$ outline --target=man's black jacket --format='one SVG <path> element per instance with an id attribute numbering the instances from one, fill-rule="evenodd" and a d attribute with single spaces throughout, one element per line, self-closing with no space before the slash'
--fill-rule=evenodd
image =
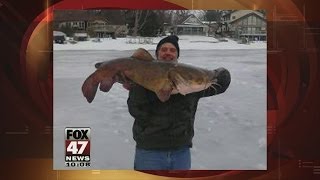
<path id="1" fill-rule="evenodd" d="M 129 97 L 127 101 L 129 112 L 135 119 L 133 127 L 133 137 L 137 144 L 138 148 L 159 150 L 166 149 L 175 149 L 184 146 L 192 146 L 192 139 L 194 135 L 194 125 L 195 115 L 199 99 L 203 97 L 206 97 L 222 93 L 227 89 L 230 83 L 230 74 L 225 68 L 220 68 L 216 70 L 217 72 L 217 84 L 213 84 L 214 88 L 210 87 L 202 91 L 188 94 L 186 95 L 177 94 L 171 95 L 169 100 L 165 102 L 161 102 L 158 98 L 155 93 L 144 88 L 142 86 L 136 85 L 131 88 L 129 92 Z"/>

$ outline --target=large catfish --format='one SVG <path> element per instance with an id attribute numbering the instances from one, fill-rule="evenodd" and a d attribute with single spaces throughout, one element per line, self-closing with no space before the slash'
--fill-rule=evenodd
<path id="1" fill-rule="evenodd" d="M 140 85 L 149 90 L 155 92 L 159 99 L 163 102 L 167 101 L 170 97 L 171 94 L 179 93 L 184 95 L 189 93 L 196 92 L 203 90 L 214 84 L 216 81 L 216 72 L 214 71 L 201 68 L 181 63 L 164 62 L 155 60 L 145 49 L 140 48 L 130 57 L 111 60 L 95 64 L 97 70 L 86 79 L 82 86 L 82 91 L 88 102 L 91 103 L 95 96 L 99 83 L 100 85 L 100 90 L 105 92 L 109 91 L 115 82 L 123 83 L 133 82 Z"/>

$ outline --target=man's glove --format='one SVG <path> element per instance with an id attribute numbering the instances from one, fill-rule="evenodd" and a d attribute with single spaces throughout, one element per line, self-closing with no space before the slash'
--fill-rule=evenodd
<path id="1" fill-rule="evenodd" d="M 216 72 L 216 76 L 217 82 L 215 83 L 222 87 L 222 90 L 221 88 L 222 92 L 223 92 L 227 89 L 231 81 L 231 77 L 230 73 L 227 69 L 220 67 L 220 68 L 213 70 Z"/>

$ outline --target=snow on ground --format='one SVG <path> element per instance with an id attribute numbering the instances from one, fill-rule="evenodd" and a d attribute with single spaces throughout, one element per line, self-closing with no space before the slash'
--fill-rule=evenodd
<path id="1" fill-rule="evenodd" d="M 181 53 L 178 61 L 209 69 L 214 69 L 220 67 L 226 67 L 231 73 L 232 79 L 229 89 L 223 94 L 206 98 L 202 98 L 199 102 L 195 125 L 195 135 L 193 139 L 194 146 L 191 150 L 192 162 L 192 169 L 227 170 L 240 169 L 244 170 L 255 169 L 266 169 L 266 43 L 261 42 L 248 45 L 238 44 L 232 41 L 215 43 L 207 41 L 208 37 L 201 37 L 181 36 L 180 41 Z M 95 99 L 91 104 L 87 103 L 81 92 L 81 86 L 86 77 L 94 71 L 95 62 L 121 57 L 126 57 L 131 55 L 136 48 L 143 47 L 149 49 L 153 55 L 156 45 L 134 44 L 126 44 L 125 38 L 116 40 L 106 39 L 101 43 L 83 42 L 76 44 L 54 44 L 54 168 L 59 169 L 67 169 L 64 165 L 64 127 L 91 127 L 91 169 L 133 169 L 135 143 L 132 137 L 132 131 L 133 119 L 128 112 L 126 101 L 128 96 L 128 91 L 122 88 L 120 84 L 115 84 L 108 93 L 98 91 Z"/>
<path id="2" fill-rule="evenodd" d="M 71 43 L 63 44 L 54 44 L 54 50 L 129 50 L 141 48 L 144 48 L 148 50 L 155 50 L 157 44 L 162 37 L 148 38 L 140 38 L 141 43 L 144 39 L 150 40 L 149 44 L 139 44 L 139 38 L 126 37 L 128 38 L 122 38 L 112 39 L 110 38 L 102 39 L 102 42 L 93 43 L 92 40 L 90 41 L 79 42 L 75 44 L 69 44 Z M 233 40 L 227 38 L 228 42 L 219 42 L 216 38 L 203 36 L 179 36 L 179 44 L 182 49 L 198 49 L 202 50 L 219 49 L 266 49 L 266 42 L 257 41 L 250 44 L 240 44 Z"/>

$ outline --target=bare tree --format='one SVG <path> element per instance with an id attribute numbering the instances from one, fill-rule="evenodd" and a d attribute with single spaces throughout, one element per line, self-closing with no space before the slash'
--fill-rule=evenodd
<path id="1" fill-rule="evenodd" d="M 190 15 L 190 10 L 177 10 L 175 11 L 176 15 L 183 17 L 186 17 Z"/>
<path id="2" fill-rule="evenodd" d="M 206 10 L 196 10 L 194 11 L 196 16 L 201 20 L 205 20 Z"/>

